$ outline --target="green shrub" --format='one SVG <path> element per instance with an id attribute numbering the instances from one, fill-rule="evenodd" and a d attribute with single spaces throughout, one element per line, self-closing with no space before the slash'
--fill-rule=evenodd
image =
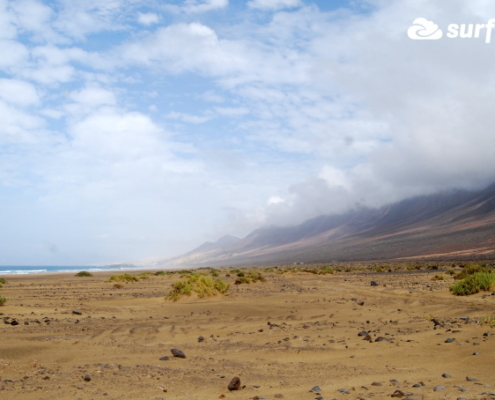
<path id="1" fill-rule="evenodd" d="M 463 268 L 461 272 L 454 276 L 454 279 L 459 280 L 467 278 L 467 277 L 476 273 L 483 272 L 489 272 L 493 271 L 490 268 L 475 264 Z"/>
<path id="2" fill-rule="evenodd" d="M 90 277 L 94 276 L 89 272 L 85 271 L 81 271 L 79 272 L 74 276 L 79 277 Z"/>
<path id="3" fill-rule="evenodd" d="M 7 299 L 5 297 L 1 296 L 0 297 L 0 306 L 3 306 L 7 301 Z"/>
<path id="4" fill-rule="evenodd" d="M 111 276 L 106 282 L 135 282 L 139 281 L 139 278 L 133 275 L 126 273 L 124 274 L 120 274 Z"/>
<path id="5" fill-rule="evenodd" d="M 7 282 L 4 278 L 0 278 L 0 284 L 6 284 Z"/>
<path id="6" fill-rule="evenodd" d="M 445 276 L 444 278 L 444 275 L 440 274 L 436 274 L 431 280 L 433 281 L 437 281 L 444 280 Z"/>
<path id="7" fill-rule="evenodd" d="M 158 271 L 153 274 L 156 276 L 160 276 L 166 275 L 170 274 L 164 271 Z"/>
<path id="8" fill-rule="evenodd" d="M 255 272 L 249 271 L 251 272 L 243 273 L 238 273 L 237 275 L 238 277 L 235 282 L 236 285 L 243 284 L 248 284 L 258 282 L 266 282 L 266 278 L 259 272 Z"/>
<path id="9" fill-rule="evenodd" d="M 495 283 L 495 274 L 488 272 L 476 272 L 463 280 L 451 286 L 450 285 L 450 290 L 456 295 L 462 296 L 469 295 L 477 293 L 481 291 L 489 291 Z"/>
<path id="10" fill-rule="evenodd" d="M 197 294 L 199 298 L 210 297 L 219 294 L 225 294 L 228 290 L 230 285 L 226 282 L 217 278 L 213 279 L 210 277 L 198 274 L 189 274 L 187 279 L 173 283 L 172 285 L 172 289 L 166 297 L 166 300 L 176 301 L 183 296 L 190 296 L 193 292 Z"/>
<path id="11" fill-rule="evenodd" d="M 488 317 L 483 317 L 479 318 L 478 322 L 483 325 L 487 325 L 494 329 L 495 325 L 495 319 L 494 317 L 486 316 Z"/>

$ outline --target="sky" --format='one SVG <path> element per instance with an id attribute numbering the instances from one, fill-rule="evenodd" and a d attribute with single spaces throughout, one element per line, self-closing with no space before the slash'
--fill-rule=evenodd
<path id="1" fill-rule="evenodd" d="M 377 207 L 413 196 L 457 188 L 479 189 L 495 181 L 495 22 L 495 3 L 488 0 L 167 0 L 0 0 L 0 265 L 85 265 L 114 263 L 178 255 L 227 234 L 243 237 L 261 226 L 289 226 L 322 214 L 340 213 L 356 207 Z"/>

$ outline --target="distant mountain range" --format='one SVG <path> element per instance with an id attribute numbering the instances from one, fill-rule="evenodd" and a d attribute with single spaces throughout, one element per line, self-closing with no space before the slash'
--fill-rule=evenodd
<path id="1" fill-rule="evenodd" d="M 155 265 L 165 266 L 202 266 L 253 265 L 306 262 L 401 260 L 422 258 L 431 259 L 495 259 L 495 183 L 480 191 L 454 190 L 437 194 L 412 198 L 376 209 L 360 208 L 338 215 L 325 215 L 310 219 L 299 225 L 290 227 L 266 227 L 258 229 L 242 239 L 227 235 L 214 243 L 208 242 L 181 256 L 170 259 L 155 260 Z"/>

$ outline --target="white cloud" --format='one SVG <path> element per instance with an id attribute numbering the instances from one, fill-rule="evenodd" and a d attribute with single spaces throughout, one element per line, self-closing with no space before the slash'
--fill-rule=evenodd
<path id="1" fill-rule="evenodd" d="M 13 67 L 18 67 L 23 65 L 27 60 L 29 56 L 29 53 L 26 47 L 22 44 L 12 40 L 0 40 L 0 54 L 3 54 L 0 58 L 0 69 L 4 70 L 11 71 Z"/>
<path id="2" fill-rule="evenodd" d="M 4 99 L 6 102 L 22 106 L 26 106 L 39 103 L 39 98 L 38 93 L 33 85 L 27 82 L 18 80 L 10 79 L 0 79 L 0 98 Z"/>
<path id="3" fill-rule="evenodd" d="M 137 19 L 139 23 L 147 26 L 151 25 L 156 24 L 160 21 L 160 16 L 154 13 L 138 13 L 138 17 Z"/>
<path id="4" fill-rule="evenodd" d="M 303 4 L 301 0 L 251 0 L 246 4 L 251 8 L 257 9 L 272 10 L 277 10 L 287 8 L 294 8 L 302 6 Z"/>
<path id="5" fill-rule="evenodd" d="M 167 5 L 162 6 L 167 10 L 174 12 L 182 12 L 190 14 L 198 13 L 202 13 L 219 9 L 225 8 L 229 5 L 229 0 L 184 0 L 181 6 L 171 5 Z"/>
<path id="6" fill-rule="evenodd" d="M 193 115 L 185 113 L 177 112 L 173 111 L 166 115 L 167 120 L 168 119 L 173 119 L 180 120 L 187 123 L 198 124 L 204 123 L 205 122 L 212 118 L 210 117 L 209 117 Z"/>

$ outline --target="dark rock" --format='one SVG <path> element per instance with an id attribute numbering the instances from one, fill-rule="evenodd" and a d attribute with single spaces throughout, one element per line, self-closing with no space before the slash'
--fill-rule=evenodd
<path id="1" fill-rule="evenodd" d="M 474 352 L 473 355 L 476 356 L 480 354 L 478 352 Z"/>
<path id="2" fill-rule="evenodd" d="M 167 356 L 163 356 L 165 357 L 162 357 L 158 360 L 164 361 L 169 360 L 169 357 Z"/>
<path id="3" fill-rule="evenodd" d="M 359 336 L 364 336 L 364 337 L 370 334 L 368 332 L 363 330 L 364 331 L 359 332 L 358 335 Z"/>
<path id="4" fill-rule="evenodd" d="M 14 326 L 19 325 L 19 322 L 15 319 L 11 321 L 10 324 L 10 325 Z"/>
<path id="5" fill-rule="evenodd" d="M 365 302 L 364 304 L 364 301 L 361 301 L 357 303 L 358 305 L 363 306 L 364 306 Z"/>
<path id="6" fill-rule="evenodd" d="M 382 336 L 378 337 L 376 340 L 375 338 L 375 342 L 380 342 L 385 341 L 390 342 L 393 340 L 390 338 L 386 338 Z"/>
<path id="7" fill-rule="evenodd" d="M 437 385 L 439 386 L 435 386 L 433 390 L 434 391 L 436 392 L 437 391 L 445 390 L 445 387 L 441 385 Z"/>
<path id="8" fill-rule="evenodd" d="M 372 340 L 372 338 L 369 334 L 367 335 L 362 339 L 365 340 L 366 340 L 370 342 L 371 344 Z"/>
<path id="9" fill-rule="evenodd" d="M 309 391 L 312 392 L 321 392 L 321 388 L 319 386 L 315 386 Z"/>
<path id="10" fill-rule="evenodd" d="M 404 392 L 400 390 L 396 390 L 391 396 L 391 397 L 400 398 L 404 397 L 405 395 L 405 393 Z"/>
<path id="11" fill-rule="evenodd" d="M 441 377 L 445 378 L 449 378 L 452 376 L 446 373 L 445 373 L 441 375 L 443 376 Z"/>
<path id="12" fill-rule="evenodd" d="M 455 338 L 449 338 L 445 340 L 445 343 L 453 343 L 455 340 Z"/>
<path id="13" fill-rule="evenodd" d="M 371 281 L 370 284 L 370 286 L 379 286 L 379 283 L 375 281 Z"/>
<path id="14" fill-rule="evenodd" d="M 239 389 L 241 385 L 241 381 L 239 377 L 233 377 L 228 386 L 228 390 L 230 391 L 239 390 Z"/>
<path id="15" fill-rule="evenodd" d="M 343 388 L 336 390 L 341 393 L 350 394 L 350 391 L 346 388 Z"/>
<path id="16" fill-rule="evenodd" d="M 89 382 L 91 381 L 91 379 L 90 375 L 86 374 L 83 378 L 84 381 Z"/>
<path id="17" fill-rule="evenodd" d="M 375 386 L 381 386 L 383 385 L 379 382 L 374 382 L 370 385 Z"/>
<path id="18" fill-rule="evenodd" d="M 466 380 L 472 382 L 474 382 L 478 380 L 472 377 L 468 377 L 470 376 L 466 377 Z"/>
<path id="19" fill-rule="evenodd" d="M 72 314 L 77 315 L 82 315 L 82 312 L 77 310 L 73 310 L 72 313 Z"/>
<path id="20" fill-rule="evenodd" d="M 199 336 L 198 338 L 198 342 L 202 342 L 206 339 L 202 336 Z"/>
<path id="21" fill-rule="evenodd" d="M 171 349 L 171 353 L 172 353 L 174 357 L 182 358 L 186 358 L 185 354 L 180 350 L 178 349 Z"/>

